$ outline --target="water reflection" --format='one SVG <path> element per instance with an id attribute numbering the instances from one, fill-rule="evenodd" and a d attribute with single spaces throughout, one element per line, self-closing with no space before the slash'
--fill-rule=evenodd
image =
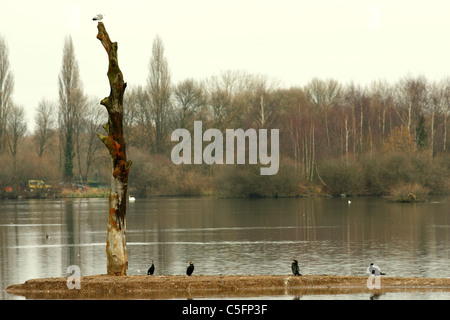
<path id="1" fill-rule="evenodd" d="M 215 199 L 203 198 L 138 200 L 128 205 L 127 234 L 129 274 L 145 274 L 153 259 L 156 267 L 155 275 L 170 274 L 184 274 L 190 260 L 196 265 L 195 274 L 290 274 L 291 258 L 296 256 L 303 274 L 363 275 L 370 262 L 378 264 L 391 276 L 448 277 L 450 223 L 448 217 L 450 197 L 441 197 L 427 203 L 411 204 L 394 204 L 378 198 L 355 198 L 350 205 L 343 199 Z M 80 265 L 82 275 L 106 273 L 105 239 L 108 204 L 106 199 L 88 199 L 66 200 L 0 201 L 0 288 L 32 278 L 65 276 L 68 265 Z M 0 299 L 7 295 L 0 291 Z M 387 295 L 380 298 L 396 297 Z"/>

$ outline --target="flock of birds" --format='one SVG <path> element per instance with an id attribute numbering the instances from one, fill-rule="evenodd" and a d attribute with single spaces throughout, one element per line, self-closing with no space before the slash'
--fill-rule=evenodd
<path id="1" fill-rule="evenodd" d="M 189 266 L 187 267 L 186 274 L 187 276 L 191 276 L 194 270 L 194 266 L 193 262 L 190 262 Z M 153 275 L 155 270 L 154 261 L 152 261 L 152 265 L 150 267 L 147 272 L 147 275 Z"/>
<path id="2" fill-rule="evenodd" d="M 370 275 L 376 275 L 374 276 L 382 275 L 386 275 L 385 273 L 381 272 L 381 268 L 373 263 L 370 263 L 369 267 L 367 269 L 366 273 Z M 294 259 L 292 262 L 291 268 L 294 275 L 295 276 L 302 276 L 302 274 L 300 274 L 298 263 L 298 261 Z"/>
<path id="3" fill-rule="evenodd" d="M 382 273 L 380 267 L 379 267 L 373 263 L 370 263 L 369 267 L 367 269 L 366 273 L 372 275 L 385 275 L 385 273 Z M 291 266 L 291 269 L 294 276 L 303 276 L 300 272 L 299 266 L 297 260 L 293 259 Z M 186 274 L 187 276 L 191 276 L 192 275 L 194 270 L 194 266 L 193 262 L 190 262 L 189 265 L 186 270 Z M 147 272 L 147 275 L 153 275 L 155 270 L 154 261 L 152 261 L 152 265 L 150 267 Z"/>

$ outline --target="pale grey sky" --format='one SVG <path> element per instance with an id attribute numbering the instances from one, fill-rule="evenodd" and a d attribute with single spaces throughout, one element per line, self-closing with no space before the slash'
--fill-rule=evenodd
<path id="1" fill-rule="evenodd" d="M 189 77 L 200 80 L 225 70 L 241 70 L 278 79 L 285 87 L 306 85 L 313 77 L 336 79 L 344 84 L 353 81 L 364 85 L 374 80 L 384 79 L 392 83 L 408 73 L 425 75 L 429 80 L 438 80 L 450 75 L 450 1 L 446 0 L 318 0 L 314 1 L 292 0 L 202 0 L 104 1 L 42 0 L 38 1 L 0 0 L 0 33 L 7 41 L 10 53 L 10 63 L 15 79 L 14 101 L 25 107 L 31 129 L 35 109 L 42 98 L 58 101 L 58 77 L 61 67 L 63 42 L 66 35 L 72 35 L 85 93 L 102 98 L 109 94 L 106 53 L 96 37 L 98 24 L 91 19 L 100 12 L 106 14 L 104 22 L 111 39 L 119 43 L 119 65 L 129 86 L 146 84 L 152 42 L 157 34 L 162 38 L 174 84 Z"/>

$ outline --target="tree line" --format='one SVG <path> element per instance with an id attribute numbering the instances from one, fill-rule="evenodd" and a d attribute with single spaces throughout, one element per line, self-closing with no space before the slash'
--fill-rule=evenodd
<path id="1" fill-rule="evenodd" d="M 427 193 L 448 193 L 450 189 L 448 178 L 450 167 L 448 144 L 448 118 L 450 111 L 450 77 L 437 81 L 430 81 L 424 76 L 407 74 L 394 83 L 376 80 L 365 86 L 352 82 L 344 84 L 334 79 L 311 79 L 306 85 L 287 88 L 271 77 L 237 70 L 227 70 L 201 80 L 189 78 L 173 84 L 162 38 L 158 36 L 154 39 L 148 66 L 147 84 L 129 84 L 124 97 L 124 125 L 128 157 L 134 161 L 129 178 L 130 192 L 141 196 L 164 195 L 210 195 L 260 197 L 297 196 L 310 193 L 358 195 L 366 194 L 387 195 L 404 188 Z M 14 77 L 9 67 L 8 48 L 4 39 L 0 38 L 0 164 L 3 169 L 0 175 L 0 187 L 24 185 L 28 179 L 41 179 L 57 185 L 60 181 L 85 183 L 91 181 L 108 183 L 109 159 L 97 136 L 107 119 L 106 112 L 96 97 L 88 97 L 84 92 L 72 39 L 68 36 L 63 45 L 62 67 L 58 77 L 59 101 L 40 100 L 36 110 L 35 131 L 28 135 L 23 107 L 14 103 L 12 96 Z M 176 142 L 171 141 L 171 134 L 175 129 L 184 128 L 192 132 L 196 120 L 202 120 L 203 128 L 230 129 L 280 129 L 280 170 L 276 175 L 260 177 L 258 165 L 176 165 L 171 162 L 170 153 Z"/>

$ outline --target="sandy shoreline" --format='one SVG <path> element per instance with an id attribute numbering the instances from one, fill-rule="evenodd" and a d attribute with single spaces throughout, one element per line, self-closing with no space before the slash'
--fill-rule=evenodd
<path id="1" fill-rule="evenodd" d="M 22 284 L 12 285 L 5 289 L 6 292 L 15 295 L 23 296 L 29 299 L 179 299 L 198 297 L 252 297 L 268 295 L 292 295 L 319 294 L 370 293 L 381 294 L 387 292 L 426 292 L 433 291 L 450 292 L 450 278 L 380 277 L 380 289 L 374 288 L 376 282 L 372 281 L 372 289 L 368 288 L 368 277 L 361 276 L 306 275 L 299 277 L 288 275 L 239 275 L 235 276 L 227 275 L 194 275 L 189 277 L 180 275 L 162 276 L 151 276 L 135 275 L 119 277 L 104 275 L 82 276 L 80 280 L 81 289 L 67 289 L 67 277 L 34 279 L 29 280 Z"/>

